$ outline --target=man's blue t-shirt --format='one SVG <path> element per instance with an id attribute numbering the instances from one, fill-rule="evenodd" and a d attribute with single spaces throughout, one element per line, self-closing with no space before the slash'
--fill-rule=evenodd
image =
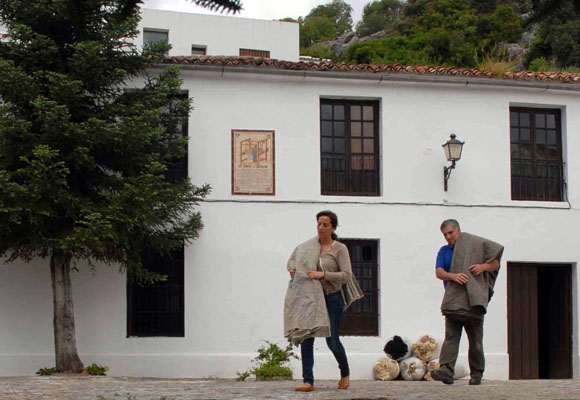
<path id="1" fill-rule="evenodd" d="M 452 262 L 454 248 L 449 245 L 444 245 L 446 246 L 441 247 L 437 255 L 436 264 L 436 268 L 444 268 L 446 272 L 450 271 L 451 262 Z M 443 281 L 445 288 L 447 285 L 448 281 Z"/>

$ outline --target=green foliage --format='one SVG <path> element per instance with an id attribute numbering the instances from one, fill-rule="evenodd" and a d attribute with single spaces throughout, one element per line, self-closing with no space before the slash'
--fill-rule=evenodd
<path id="1" fill-rule="evenodd" d="M 574 19 L 563 22 L 559 22 L 555 19 L 550 19 L 551 22 L 542 25 L 539 30 L 538 35 L 532 43 L 530 51 L 527 56 L 528 63 L 535 59 L 541 58 L 550 59 L 554 59 L 556 66 L 560 68 L 569 65 L 575 65 L 580 66 L 580 14 Z"/>
<path id="2" fill-rule="evenodd" d="M 36 373 L 37 375 L 44 376 L 49 376 L 53 374 L 57 373 L 57 371 L 56 367 L 52 367 L 50 368 L 46 367 L 44 368 L 40 368 Z"/>
<path id="3" fill-rule="evenodd" d="M 402 13 L 404 8 L 404 2 L 401 0 L 376 0 L 365 5 L 361 21 L 357 25 L 357 34 L 362 37 L 384 30 L 389 34 L 395 35 L 399 33 L 398 26 L 401 22 Z"/>
<path id="4" fill-rule="evenodd" d="M 86 370 L 89 375 L 98 375 L 102 376 L 107 374 L 106 373 L 109 369 L 108 367 L 99 365 L 95 363 L 92 364 L 86 367 Z"/>
<path id="5" fill-rule="evenodd" d="M 307 17 L 300 26 L 300 47 L 305 48 L 313 46 L 315 44 L 325 41 L 330 41 L 336 39 L 338 33 L 335 22 L 330 18 L 323 16 L 315 16 L 311 17 Z"/>
<path id="6" fill-rule="evenodd" d="M 561 72 L 576 73 L 580 73 L 580 66 L 570 66 L 559 68 L 556 64 L 554 60 L 549 61 L 542 57 L 532 60 L 529 64 L 528 70 L 536 72 Z"/>
<path id="7" fill-rule="evenodd" d="M 289 344 L 284 348 L 279 347 L 276 343 L 272 343 L 268 341 L 264 341 L 265 345 L 261 346 L 257 351 L 258 355 L 252 362 L 254 366 L 246 372 L 238 373 L 237 381 L 243 381 L 253 374 L 258 379 L 266 379 L 278 377 L 291 378 L 293 374 L 289 364 L 291 358 L 299 359 L 292 349 L 292 344 Z"/>
<path id="8" fill-rule="evenodd" d="M 394 63 L 409 64 L 426 64 L 429 60 L 429 53 L 423 49 L 423 44 L 419 40 L 411 41 L 407 38 L 402 36 L 394 36 L 381 39 L 375 39 L 362 42 L 349 47 L 345 55 L 346 61 L 360 63 L 375 63 L 390 64 Z"/>
<path id="9" fill-rule="evenodd" d="M 254 374 L 258 380 L 263 380 L 276 377 L 283 377 L 292 378 L 293 374 L 292 370 L 289 366 L 285 366 L 275 365 L 266 364 L 254 370 Z"/>
<path id="10" fill-rule="evenodd" d="M 296 20 L 289 18 L 284 18 L 283 21 L 296 22 L 300 24 L 299 30 L 300 40 L 300 48 L 305 49 L 321 42 L 335 40 L 337 36 L 347 31 L 352 30 L 352 7 L 343 0 L 333 0 L 331 3 L 320 5 L 311 10 L 309 14 L 305 17 L 300 17 Z"/>
<path id="11" fill-rule="evenodd" d="M 546 72 L 553 71 L 553 70 L 555 66 L 554 64 L 547 61 L 544 57 L 540 57 L 533 60 L 529 63 L 528 69 L 535 72 Z"/>
<path id="12" fill-rule="evenodd" d="M 95 260 L 110 264 L 118 264 L 146 280 L 156 280 L 164 278 L 144 271 L 141 266 L 142 249 L 148 247 L 163 255 L 182 246 L 184 241 L 196 238 L 202 226 L 200 214 L 194 211 L 197 202 L 209 192 L 209 186 L 196 187 L 186 178 L 176 178 L 170 174 L 187 156 L 187 139 L 179 135 L 179 126 L 187 120 L 191 105 L 190 100 L 181 97 L 181 81 L 179 69 L 171 67 L 151 77 L 145 70 L 168 50 L 167 43 L 162 43 L 140 51 L 126 39 L 137 35 L 139 8 L 121 0 L 0 1 L 0 15 L 12 40 L 0 42 L 0 213 L 0 258 L 29 260 L 66 252 L 76 259 Z M 140 89 L 126 90 L 126 82 L 139 82 Z"/>
<path id="13" fill-rule="evenodd" d="M 479 52 L 488 52 L 503 42 L 517 42 L 523 29 L 521 17 L 516 13 L 510 1 L 494 1 L 490 3 L 465 0 L 410 0 L 405 3 L 393 0 L 381 0 L 368 4 L 358 29 L 359 34 L 367 34 L 379 30 L 385 30 L 387 36 L 379 41 L 369 41 L 355 44 L 347 52 L 345 57 L 346 61 L 383 63 L 428 64 L 467 67 L 473 67 L 476 63 L 475 55 Z"/>
<path id="14" fill-rule="evenodd" d="M 247 371 L 241 372 L 237 371 L 239 372 L 236 372 L 237 376 L 236 381 L 244 381 L 252 375 L 251 371 Z"/>
<path id="15" fill-rule="evenodd" d="M 327 46 L 321 44 L 317 44 L 312 46 L 301 51 L 301 55 L 305 55 L 324 59 L 328 59 L 332 57 L 332 53 L 331 49 Z"/>
<path id="16" fill-rule="evenodd" d="M 332 0 L 332 2 L 328 4 L 322 4 L 312 9 L 304 21 L 314 17 L 325 17 L 330 19 L 333 21 L 336 28 L 336 33 L 339 35 L 345 32 L 352 30 L 352 25 L 353 23 L 351 15 L 352 11 L 352 7 L 343 0 Z"/>

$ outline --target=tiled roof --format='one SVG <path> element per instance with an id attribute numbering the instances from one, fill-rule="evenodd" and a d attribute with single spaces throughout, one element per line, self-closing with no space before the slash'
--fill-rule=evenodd
<path id="1" fill-rule="evenodd" d="M 355 64 L 324 62 L 301 62 L 283 61 L 265 58 L 222 56 L 174 56 L 165 58 L 165 64 L 173 64 L 203 66 L 255 68 L 261 70 L 309 71 L 318 72 L 353 73 L 387 75 L 392 74 L 402 74 L 424 76 L 442 76 L 470 78 L 486 78 L 500 80 L 511 80 L 533 82 L 560 83 L 580 84 L 580 74 L 576 73 L 556 72 L 536 72 L 526 71 L 508 72 L 500 76 L 474 68 L 458 68 L 426 66 L 418 66 L 395 64 Z"/>

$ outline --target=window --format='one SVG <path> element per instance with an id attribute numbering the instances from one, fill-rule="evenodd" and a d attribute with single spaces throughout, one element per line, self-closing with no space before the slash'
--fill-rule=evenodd
<path id="1" fill-rule="evenodd" d="M 197 45 L 192 45 L 191 55 L 206 55 L 207 46 Z"/>
<path id="2" fill-rule="evenodd" d="M 378 336 L 379 332 L 378 328 L 379 324 L 378 300 L 379 296 L 378 279 L 378 240 L 349 239 L 339 240 L 346 245 L 349 251 L 352 265 L 353 272 L 364 294 L 363 298 L 355 302 L 344 312 L 341 327 L 341 335 L 362 336 Z"/>
<path id="3" fill-rule="evenodd" d="M 148 248 L 143 251 L 143 267 L 150 271 L 166 275 L 168 280 L 145 286 L 140 286 L 128 278 L 127 293 L 127 337 L 150 337 L 155 336 L 184 337 L 184 252 L 183 247 L 169 256 L 162 256 Z"/>
<path id="4" fill-rule="evenodd" d="M 262 50 L 250 49 L 246 49 L 240 48 L 239 51 L 239 55 L 242 56 L 260 57 L 265 58 L 270 58 L 270 51 Z"/>
<path id="5" fill-rule="evenodd" d="M 560 109 L 542 109 L 511 107 L 510 112 L 511 168 L 511 192 L 513 200 L 558 201 L 564 201 L 564 184 L 562 149 L 561 118 Z"/>
<path id="6" fill-rule="evenodd" d="M 178 101 L 171 103 L 169 107 L 163 115 L 163 125 L 175 133 L 173 135 L 188 137 L 188 116 L 184 117 L 176 117 L 176 113 L 175 109 L 178 105 Z M 188 160 L 187 153 L 182 157 L 173 159 L 168 165 L 167 175 L 170 182 L 174 182 L 186 179 L 188 175 Z M 188 98 L 188 92 L 184 91 L 180 95 L 176 97 L 176 100 L 184 100 Z"/>
<path id="7" fill-rule="evenodd" d="M 341 195 L 380 196 L 380 176 L 379 169 L 380 165 L 378 127 L 378 101 L 321 100 L 320 112 L 321 120 L 321 195 Z"/>
<path id="8" fill-rule="evenodd" d="M 163 41 L 168 41 L 168 31 L 166 30 L 152 29 L 144 29 L 143 34 L 143 42 L 144 44 L 151 43 L 157 43 Z"/>
<path id="9" fill-rule="evenodd" d="M 184 337 L 184 251 L 183 247 L 168 255 L 162 255 L 150 248 L 145 248 L 142 255 L 143 267 L 147 270 L 168 276 L 166 281 L 147 286 L 140 286 L 129 277 L 127 281 L 127 337 L 148 337 L 155 336 Z M 174 108 L 178 106 L 178 101 L 171 103 L 163 114 L 162 119 L 164 126 L 176 135 L 187 137 L 188 133 L 187 118 L 177 117 Z M 171 182 L 180 181 L 188 177 L 187 165 L 187 153 L 182 156 L 170 161 L 167 172 L 167 179 Z M 187 99 L 189 93 L 185 92 L 178 96 L 179 100 Z M 132 95 L 139 95 L 135 91 Z"/>

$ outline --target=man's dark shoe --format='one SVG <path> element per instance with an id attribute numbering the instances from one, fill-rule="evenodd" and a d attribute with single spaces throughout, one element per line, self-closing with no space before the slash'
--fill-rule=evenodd
<path id="1" fill-rule="evenodd" d="M 440 369 L 436 369 L 436 370 L 431 371 L 431 376 L 434 380 L 444 382 L 442 383 L 449 384 L 453 384 L 454 382 L 453 377 L 448 373 Z"/>
<path id="2" fill-rule="evenodd" d="M 481 381 L 483 379 L 480 377 L 471 377 L 469 381 L 469 385 L 481 385 Z"/>

